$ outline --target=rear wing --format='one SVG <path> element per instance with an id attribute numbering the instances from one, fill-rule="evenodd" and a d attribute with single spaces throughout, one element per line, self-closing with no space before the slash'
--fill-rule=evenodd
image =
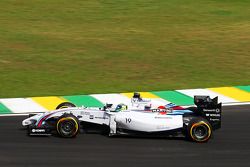
<path id="1" fill-rule="evenodd" d="M 222 104 L 220 103 L 218 103 L 218 97 L 211 99 L 210 96 L 194 96 L 194 103 L 197 107 L 197 112 L 203 117 L 207 119 L 210 123 L 213 129 L 217 129 L 221 128 L 221 122 Z"/>

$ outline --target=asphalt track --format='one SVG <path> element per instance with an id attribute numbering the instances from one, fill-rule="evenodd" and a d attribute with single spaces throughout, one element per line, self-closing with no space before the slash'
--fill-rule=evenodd
<path id="1" fill-rule="evenodd" d="M 223 112 L 223 127 L 214 133 L 213 139 L 207 143 L 201 144 L 189 142 L 182 139 L 142 138 L 112 138 L 96 134 L 82 134 L 73 139 L 65 139 L 52 136 L 48 137 L 31 137 L 27 136 L 25 131 L 20 124 L 24 117 L 0 117 L 0 167 L 18 166 L 19 167 L 51 166 L 55 167 L 92 166 L 102 166 L 116 167 L 127 166 L 131 167 L 148 166 L 152 167 L 159 166 L 193 166 L 233 167 L 250 166 L 250 105 L 247 106 L 240 106 L 224 107 Z"/>

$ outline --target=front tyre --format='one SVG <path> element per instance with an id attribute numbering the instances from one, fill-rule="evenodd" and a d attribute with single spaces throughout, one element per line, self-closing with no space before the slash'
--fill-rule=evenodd
<path id="1" fill-rule="evenodd" d="M 78 120 L 74 115 L 68 114 L 66 115 L 64 115 L 58 119 L 56 126 L 57 134 L 58 132 L 59 136 L 66 138 L 71 138 L 76 136 L 79 132 L 79 124 Z"/>
<path id="2" fill-rule="evenodd" d="M 193 120 L 189 123 L 189 124 L 187 128 L 187 134 L 189 138 L 190 139 L 195 142 L 206 142 L 211 138 L 212 134 L 212 130 L 211 126 L 209 122 L 203 118 L 197 118 Z"/>
<path id="3" fill-rule="evenodd" d="M 56 107 L 56 111 L 58 109 L 68 108 L 71 107 L 75 107 L 77 106 L 72 103 L 68 102 L 64 102 L 60 104 Z"/>

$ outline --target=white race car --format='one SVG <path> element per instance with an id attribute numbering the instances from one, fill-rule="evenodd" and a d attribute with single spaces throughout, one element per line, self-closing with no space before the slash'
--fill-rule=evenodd
<path id="1" fill-rule="evenodd" d="M 147 136 L 167 136 L 165 137 L 174 136 L 183 136 L 196 142 L 207 142 L 211 137 L 213 130 L 219 129 L 221 126 L 221 103 L 218 104 L 218 98 L 211 99 L 209 96 L 195 96 L 194 99 L 195 107 L 184 108 L 173 104 L 168 104 L 165 106 L 159 106 L 156 108 L 152 108 L 152 104 L 150 104 L 150 100 L 144 99 L 141 98 L 139 93 L 135 93 L 131 101 L 133 103 L 129 109 L 124 103 L 113 107 L 112 104 L 106 104 L 103 108 L 87 107 L 76 107 L 73 103 L 65 102 L 59 105 L 56 110 L 31 116 L 23 121 L 22 125 L 27 127 L 29 135 L 47 135 L 56 134 L 62 137 L 70 138 L 75 136 L 80 133 L 99 132 L 109 135 L 109 136 L 118 135 Z"/>

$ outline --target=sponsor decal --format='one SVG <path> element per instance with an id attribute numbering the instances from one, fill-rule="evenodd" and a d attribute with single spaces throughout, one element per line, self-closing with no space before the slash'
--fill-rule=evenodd
<path id="1" fill-rule="evenodd" d="M 162 117 L 156 116 L 155 119 L 172 119 L 172 117 Z"/>
<path id="2" fill-rule="evenodd" d="M 81 115 L 90 115 L 90 113 L 88 112 L 83 111 L 82 110 Z"/>
<path id="3" fill-rule="evenodd" d="M 42 133 L 46 131 L 45 129 L 32 129 L 32 131 L 31 129 L 32 133 Z"/>
<path id="4" fill-rule="evenodd" d="M 174 111 L 171 109 L 153 109 L 150 111 L 155 112 L 167 112 L 165 113 L 169 112 L 167 113 Z"/>
<path id="5" fill-rule="evenodd" d="M 169 127 L 165 125 L 159 125 L 155 128 L 160 129 L 169 129 Z"/>
<path id="6" fill-rule="evenodd" d="M 220 109 L 216 109 L 216 113 L 219 113 L 220 111 Z"/>
<path id="7" fill-rule="evenodd" d="M 206 114 L 206 116 L 216 117 L 220 117 L 222 115 L 218 114 Z"/>
<path id="8" fill-rule="evenodd" d="M 106 117 L 95 117 L 95 119 L 109 119 Z"/>
<path id="9" fill-rule="evenodd" d="M 132 119 L 131 121 L 131 118 L 126 118 L 125 121 L 126 119 L 126 123 L 131 123 Z"/>
<path id="10" fill-rule="evenodd" d="M 220 109 L 203 109 L 204 112 L 214 112 L 219 113 L 220 111 Z"/>
<path id="11" fill-rule="evenodd" d="M 214 118 L 210 118 L 210 121 L 220 121 L 220 119 Z"/>
<path id="12" fill-rule="evenodd" d="M 204 112 L 214 112 L 216 110 L 214 109 L 203 109 Z"/>

